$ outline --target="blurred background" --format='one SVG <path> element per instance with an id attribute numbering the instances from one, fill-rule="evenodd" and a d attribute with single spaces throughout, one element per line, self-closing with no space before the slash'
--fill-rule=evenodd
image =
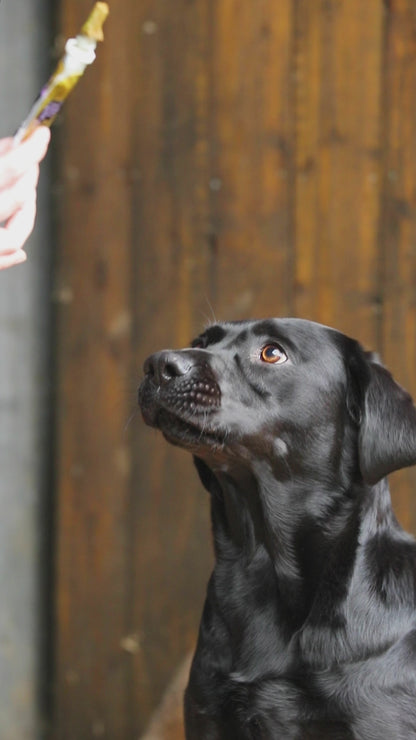
<path id="1" fill-rule="evenodd" d="M 180 700 L 193 648 L 212 558 L 207 494 L 202 491 L 188 454 L 170 447 L 143 425 L 135 404 L 144 358 L 157 348 L 186 345 L 209 321 L 280 315 L 300 316 L 333 325 L 379 353 L 400 382 L 416 395 L 416 0 L 137 0 L 113 2 L 96 60 L 68 101 L 53 133 L 53 143 L 42 171 L 37 228 L 28 246 L 29 263 L 0 273 L 0 736 L 2 740 L 89 740 L 181 740 Z M 92 7 L 90 0 L 3 0 L 0 4 L 0 135 L 12 134 L 52 70 L 67 38 L 76 34 Z M 391 476 L 395 508 L 402 525 L 416 533 L 416 471 L 407 470 Z"/>

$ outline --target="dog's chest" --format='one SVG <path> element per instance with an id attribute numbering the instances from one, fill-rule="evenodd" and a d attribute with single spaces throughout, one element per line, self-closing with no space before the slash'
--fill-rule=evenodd
<path id="1" fill-rule="evenodd" d="M 201 625 L 200 638 L 192 672 L 188 694 L 196 708 L 198 730 L 188 736 L 193 740 L 211 736 L 204 727 L 205 715 L 214 718 L 216 740 L 259 740 L 275 738 L 311 740 L 329 738 L 341 740 L 370 737 L 365 729 L 360 736 L 350 729 L 351 707 L 355 707 L 354 714 L 364 710 L 373 723 L 378 721 L 373 705 L 367 705 L 365 681 L 376 685 L 382 672 L 367 662 L 360 670 L 360 660 L 344 673 L 337 658 L 341 656 L 344 632 L 332 629 L 331 636 L 320 627 L 301 630 L 292 634 L 282 623 L 276 604 L 275 583 L 272 573 L 268 575 L 264 568 L 257 570 L 254 565 L 251 569 L 237 567 L 217 570 L 211 582 Z M 392 711 L 391 707 L 379 706 L 376 714 L 385 717 L 377 730 L 377 740 L 393 737 L 382 733 Z M 388 662 L 384 661 L 383 682 L 387 684 Z M 397 695 L 397 707 L 409 699 Z"/>
<path id="2" fill-rule="evenodd" d="M 219 722 L 224 738 L 260 738 L 270 736 L 262 734 L 266 717 L 271 727 L 287 728 L 295 720 L 301 722 L 303 717 L 322 716 L 322 708 L 316 698 L 309 700 L 298 662 L 298 649 L 282 627 L 275 608 L 274 579 L 252 571 L 249 575 L 237 568 L 231 578 L 229 570 L 226 578 L 219 570 L 211 583 L 201 625 L 200 638 L 190 682 L 189 693 L 199 697 L 199 704 L 205 707 L 211 705 L 213 713 L 220 718 Z"/>
<path id="3" fill-rule="evenodd" d="M 410 679 L 400 680 L 397 665 L 403 671 L 410 648 L 414 649 L 416 632 L 410 633 L 385 653 L 363 661 L 341 664 L 324 665 L 325 648 L 323 644 L 320 665 L 316 669 L 305 661 L 300 636 L 287 640 L 270 606 L 238 601 L 228 598 L 226 610 L 217 610 L 215 603 L 206 608 L 201 628 L 201 634 L 188 691 L 190 697 L 195 696 L 196 715 L 201 714 L 195 721 L 196 732 L 187 736 L 191 740 L 212 737 L 218 740 L 323 740 L 327 738 L 335 740 L 409 740 L 416 737 L 416 713 L 414 701 L 416 694 L 416 672 L 409 671 Z M 216 734 L 207 734 L 204 722 L 207 715 L 213 718 Z M 402 717 L 406 718 L 406 727 L 402 727 Z"/>
<path id="4" fill-rule="evenodd" d="M 193 724 L 195 732 L 186 736 L 191 740 L 212 737 L 218 740 L 275 740 L 279 738 L 286 740 L 323 740 L 327 738 L 334 740 L 353 740 L 354 736 L 351 731 L 347 722 L 341 718 L 343 714 L 334 708 L 333 713 L 328 707 L 328 703 L 314 695 L 312 687 L 310 692 L 291 676 L 282 674 L 281 676 L 263 674 L 261 678 L 245 680 L 243 674 L 234 672 L 228 675 L 221 674 L 199 675 L 195 684 L 192 680 L 187 692 L 190 698 L 194 695 L 199 697 L 199 707 L 195 706 L 196 710 Z M 209 734 L 206 722 L 207 715 L 211 718 L 209 731 L 215 729 L 215 734 Z"/>

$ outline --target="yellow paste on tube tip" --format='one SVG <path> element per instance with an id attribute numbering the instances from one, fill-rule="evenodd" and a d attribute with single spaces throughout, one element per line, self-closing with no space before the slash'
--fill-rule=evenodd
<path id="1" fill-rule="evenodd" d="M 96 41 L 103 41 L 104 37 L 102 27 L 109 13 L 109 7 L 107 3 L 103 2 L 96 2 L 96 3 L 90 15 L 81 30 L 81 35 L 85 36 Z"/>

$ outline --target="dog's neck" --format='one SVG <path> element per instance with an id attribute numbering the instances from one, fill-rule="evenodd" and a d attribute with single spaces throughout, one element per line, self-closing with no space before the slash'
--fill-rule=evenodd
<path id="1" fill-rule="evenodd" d="M 330 581 L 332 596 L 336 590 L 336 598 L 340 602 L 346 597 L 356 558 L 358 547 L 388 522 L 397 528 L 391 508 L 389 491 L 386 480 L 371 488 L 357 482 L 348 490 L 340 491 L 336 486 L 329 488 L 327 482 L 317 481 L 306 490 L 295 480 L 278 481 L 275 471 L 262 463 L 261 474 L 254 469 L 222 472 L 218 470 L 209 482 L 203 481 L 212 493 L 212 509 L 215 549 L 218 562 L 250 563 L 263 550 L 265 559 L 274 570 L 277 601 L 281 604 L 281 618 L 286 624 L 289 632 L 296 631 L 316 607 L 320 598 L 325 598 L 325 582 Z"/>

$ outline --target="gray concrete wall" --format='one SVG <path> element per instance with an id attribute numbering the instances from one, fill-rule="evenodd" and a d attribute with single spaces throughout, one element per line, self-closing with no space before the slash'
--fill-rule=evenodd
<path id="1" fill-rule="evenodd" d="M 49 384 L 47 355 L 49 300 L 49 274 L 50 236 L 48 198 L 48 163 L 42 169 L 37 226 L 27 246 L 29 258 L 26 264 L 0 272 L 0 740 L 33 740 L 42 736 L 39 707 L 39 694 L 43 639 L 42 551 L 44 546 L 44 517 L 46 489 L 45 470 L 47 466 L 46 451 Z M 0 5 L 0 136 L 12 134 L 26 113 L 51 67 L 49 52 L 50 24 L 47 0 L 1 0 Z"/>

